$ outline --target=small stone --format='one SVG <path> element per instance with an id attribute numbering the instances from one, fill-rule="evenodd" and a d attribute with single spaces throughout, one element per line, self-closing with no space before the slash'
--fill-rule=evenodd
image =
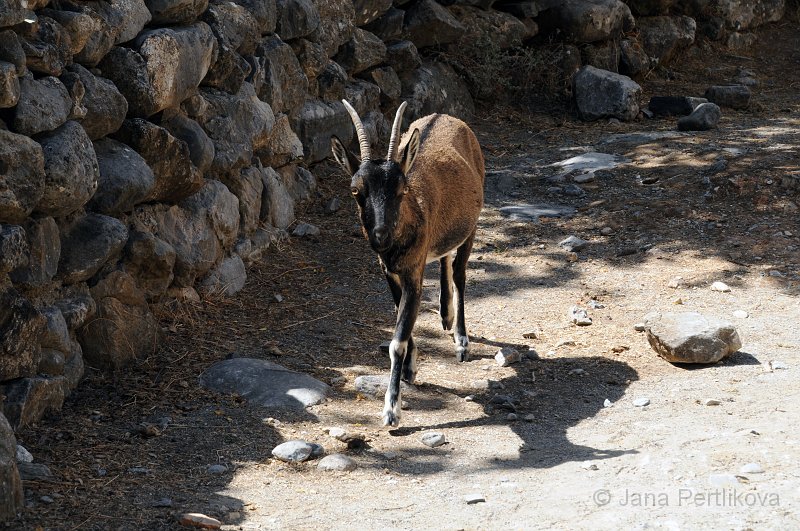
<path id="1" fill-rule="evenodd" d="M 272 450 L 272 455 L 278 459 L 285 462 L 301 462 L 310 458 L 314 448 L 307 442 L 299 440 L 291 440 L 279 445 Z"/>
<path id="2" fill-rule="evenodd" d="M 469 505 L 486 502 L 485 498 L 482 494 L 478 493 L 472 493 L 465 496 L 465 502 Z"/>
<path id="3" fill-rule="evenodd" d="M 731 474 L 722 473 L 718 474 L 713 474 L 709 475 L 709 483 L 714 487 L 722 488 L 727 487 L 731 487 L 739 485 L 739 482 L 735 475 Z"/>
<path id="4" fill-rule="evenodd" d="M 496 361 L 499 366 L 504 367 L 518 362 L 521 360 L 521 356 L 520 352 L 515 349 L 508 347 L 503 347 L 496 353 L 495 358 Z"/>
<path id="5" fill-rule="evenodd" d="M 759 474 L 764 473 L 764 469 L 757 463 L 748 463 L 741 467 L 739 472 L 742 474 Z"/>
<path id="6" fill-rule="evenodd" d="M 577 262 L 579 258 L 578 257 L 577 253 L 573 252 L 569 252 L 568 254 L 567 252 L 566 258 L 567 262 L 573 263 Z"/>
<path id="7" fill-rule="evenodd" d="M 554 348 L 558 349 L 559 348 L 567 346 L 576 346 L 576 342 L 573 340 L 566 339 L 568 340 L 562 340 L 557 343 Z"/>
<path id="8" fill-rule="evenodd" d="M 731 288 L 726 284 L 725 283 L 720 281 L 715 281 L 711 286 L 711 290 L 719 292 L 730 292 Z"/>
<path id="9" fill-rule="evenodd" d="M 588 315 L 587 311 L 583 309 L 576 306 L 574 306 L 569 309 L 569 316 L 572 322 L 578 326 L 588 326 L 592 324 L 592 319 Z"/>
<path id="10" fill-rule="evenodd" d="M 568 252 L 579 251 L 584 249 L 588 246 L 589 242 L 578 237 L 573 235 L 571 235 L 557 244 Z"/>
<path id="11" fill-rule="evenodd" d="M 222 524 L 219 520 L 199 513 L 187 513 L 180 516 L 179 523 L 183 526 L 190 527 L 194 527 L 206 529 L 221 529 Z"/>
<path id="12" fill-rule="evenodd" d="M 606 227 L 602 227 L 600 231 L 602 235 L 608 236 L 614 233 L 614 229 L 608 226 L 604 226 Z"/>
<path id="13" fill-rule="evenodd" d="M 33 463 L 33 457 L 31 453 L 21 445 L 17 444 L 16 451 L 16 461 L 19 463 Z"/>
<path id="14" fill-rule="evenodd" d="M 467 402 L 473 402 L 475 398 L 474 395 L 468 395 L 463 399 Z"/>
<path id="15" fill-rule="evenodd" d="M 741 310 L 737 310 L 733 312 L 733 316 L 737 318 L 744 319 L 749 317 L 749 315 L 747 311 Z"/>
<path id="16" fill-rule="evenodd" d="M 44 495 L 39 498 L 41 502 L 48 504 L 52 504 L 54 501 L 55 500 L 51 497 L 46 495 Z"/>
<path id="17" fill-rule="evenodd" d="M 721 404 L 721 401 L 716 399 L 707 399 L 702 403 L 707 406 L 717 406 Z"/>
<path id="18" fill-rule="evenodd" d="M 681 297 L 676 297 L 672 302 L 673 304 L 678 305 L 682 305 L 683 303 L 683 301 Z"/>
<path id="19" fill-rule="evenodd" d="M 769 362 L 769 365 L 772 370 L 788 370 L 789 366 L 785 363 L 786 362 L 773 360 Z"/>
<path id="20" fill-rule="evenodd" d="M 329 435 L 334 438 L 338 440 L 346 442 L 347 432 L 343 428 L 337 427 L 331 427 L 326 430 Z"/>
<path id="21" fill-rule="evenodd" d="M 471 382 L 470 387 L 473 389 L 484 390 L 489 389 L 490 385 L 490 383 L 488 379 L 483 379 L 479 380 L 476 380 Z"/>
<path id="22" fill-rule="evenodd" d="M 334 197 L 327 202 L 325 206 L 324 210 L 326 214 L 332 214 L 338 211 L 341 207 L 341 202 L 338 197 Z"/>
<path id="23" fill-rule="evenodd" d="M 646 329 L 646 324 L 644 323 L 636 323 L 634 326 L 634 330 L 638 332 L 644 332 Z"/>
<path id="24" fill-rule="evenodd" d="M 675 277 L 668 282 L 667 287 L 674 289 L 681 287 L 683 278 L 681 277 Z"/>
<path id="25" fill-rule="evenodd" d="M 320 234 L 320 230 L 317 226 L 307 223 L 299 223 L 295 228 L 292 233 L 295 236 L 301 237 L 310 236 L 316 236 Z"/>
<path id="26" fill-rule="evenodd" d="M 325 450 L 323 446 L 319 444 L 315 443 L 309 443 L 312 448 L 311 458 L 318 458 L 324 455 L 325 455 Z"/>
<path id="27" fill-rule="evenodd" d="M 169 498 L 163 498 L 156 501 L 152 504 L 152 507 L 159 508 L 165 508 L 172 507 L 172 500 Z"/>
<path id="28" fill-rule="evenodd" d="M 646 397 L 640 397 L 642 398 L 638 398 L 633 401 L 633 405 L 636 407 L 644 407 L 649 405 L 650 403 L 650 399 Z"/>
<path id="29" fill-rule="evenodd" d="M 585 370 L 581 368 L 577 368 L 570 370 L 568 374 L 571 375 L 581 375 L 585 373 Z"/>
<path id="30" fill-rule="evenodd" d="M 229 469 L 225 466 L 220 464 L 213 464 L 215 465 L 210 465 L 207 467 L 207 471 L 209 474 L 216 475 L 224 474 Z"/>
<path id="31" fill-rule="evenodd" d="M 595 177 L 593 172 L 590 172 L 574 176 L 573 175 L 573 180 L 575 183 L 582 184 L 594 181 Z"/>
<path id="32" fill-rule="evenodd" d="M 530 339 L 537 339 L 541 338 L 541 331 L 537 329 L 532 329 L 531 331 L 523 333 L 523 338 Z"/>
<path id="33" fill-rule="evenodd" d="M 128 469 L 129 473 L 137 475 L 145 475 L 150 473 L 150 469 L 143 467 L 132 467 Z"/>
<path id="34" fill-rule="evenodd" d="M 595 471 L 599 470 L 599 467 L 594 463 L 586 461 L 581 464 L 581 468 L 585 470 L 588 470 Z"/>
<path id="35" fill-rule="evenodd" d="M 533 422 L 537 419 L 536 418 L 534 414 L 527 414 L 526 416 L 525 414 L 524 420 L 527 422 Z"/>
<path id="36" fill-rule="evenodd" d="M 428 432 L 421 437 L 421 442 L 425 445 L 429 447 L 434 448 L 442 445 L 446 443 L 446 440 L 444 434 L 437 432 Z"/>
<path id="37" fill-rule="evenodd" d="M 587 306 L 592 309 L 601 309 L 605 308 L 605 305 L 597 301 L 597 300 L 592 299 L 588 301 Z"/>
<path id="38" fill-rule="evenodd" d="M 513 413 L 509 413 L 506 417 L 507 420 L 510 421 L 514 421 L 518 420 L 518 418 L 517 414 Z"/>
<path id="39" fill-rule="evenodd" d="M 284 298 L 281 294 L 275 294 L 274 297 L 275 301 L 279 303 L 283 302 Z"/>
<path id="40" fill-rule="evenodd" d="M 612 406 L 612 402 L 608 399 L 605 399 L 603 403 L 603 407 L 606 408 L 608 408 Z"/>
<path id="41" fill-rule="evenodd" d="M 318 468 L 322 470 L 333 471 L 345 471 L 347 472 L 355 470 L 358 466 L 357 462 L 351 458 L 342 454 L 333 454 L 323 458 L 318 464 Z"/>

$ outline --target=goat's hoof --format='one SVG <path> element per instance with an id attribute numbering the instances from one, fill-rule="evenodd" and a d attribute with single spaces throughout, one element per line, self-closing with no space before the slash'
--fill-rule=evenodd
<path id="1" fill-rule="evenodd" d="M 404 372 L 401 378 L 403 382 L 408 383 L 406 384 L 412 385 L 414 384 L 416 377 L 416 372 L 410 373 L 408 371 L 404 371 Z"/>
<path id="2" fill-rule="evenodd" d="M 456 359 L 459 362 L 464 362 L 468 361 L 469 357 L 469 353 L 467 348 L 466 347 L 458 346 L 460 347 L 456 347 L 456 353 L 455 351 Z"/>
<path id="3" fill-rule="evenodd" d="M 442 326 L 444 331 L 449 331 L 451 330 L 453 326 L 454 318 L 452 317 L 443 317 L 441 318 Z"/>
<path id="4" fill-rule="evenodd" d="M 384 411 L 383 416 L 383 426 L 397 427 L 399 426 L 400 418 L 395 412 L 391 411 Z"/>

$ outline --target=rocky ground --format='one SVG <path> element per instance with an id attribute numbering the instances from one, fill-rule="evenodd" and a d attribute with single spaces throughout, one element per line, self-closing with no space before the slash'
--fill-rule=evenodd
<path id="1" fill-rule="evenodd" d="M 707 85 L 727 82 L 747 68 L 758 82 L 749 111 L 724 110 L 718 130 L 678 135 L 674 119 L 579 123 L 568 112 L 530 115 L 492 109 L 473 122 L 487 156 L 486 204 L 468 275 L 467 315 L 473 349 L 471 362 L 458 365 L 436 314 L 438 271 L 430 269 L 417 334 L 421 356 L 417 386 L 403 395 L 407 403 L 400 429 L 380 427 L 381 403 L 354 389 L 358 375 L 386 373 L 389 359 L 377 346 L 391 336 L 394 307 L 371 251 L 361 237 L 344 176 L 332 167 L 318 167 L 319 193 L 297 217 L 320 228 L 319 235 L 295 237 L 274 248 L 237 297 L 162 308 L 163 348 L 128 373 L 110 377 L 92 371 L 58 415 L 20 433 L 18 439 L 53 475 L 25 481 L 27 508 L 12 528 L 97 529 L 165 529 L 175 527 L 182 513 L 199 512 L 221 520 L 228 528 L 351 528 L 356 521 L 375 528 L 434 529 L 563 528 L 790 528 L 800 526 L 798 399 L 800 292 L 800 227 L 797 222 L 800 131 L 798 26 L 788 22 L 761 32 L 757 49 L 737 56 L 709 49 L 675 67 L 671 80 L 655 75 L 643 84 L 646 95 L 702 95 Z M 202 390 L 197 379 L 212 363 L 229 356 L 262 358 L 314 376 L 334 386 L 328 401 L 298 413 L 252 409 L 244 400 Z M 671 365 L 656 356 L 635 324 L 652 311 L 695 311 L 732 321 L 744 342 L 740 351 L 718 364 L 700 367 Z M 270 457 L 277 443 L 299 438 L 352 458 L 359 467 L 353 472 L 323 472 L 314 460 L 292 466 Z M 558 163 L 580 156 L 615 163 L 590 175 Z M 526 353 L 522 361 L 500 368 L 493 357 L 504 346 Z M 324 431 L 331 425 L 365 437 L 364 444 L 339 442 Z M 577 328 L 567 314 L 575 305 L 586 308 L 593 324 Z M 572 234 L 589 243 L 573 255 L 557 244 Z M 445 445 L 430 448 L 421 441 L 429 431 L 444 434 Z M 729 292 L 711 290 L 714 281 L 727 283 Z M 552 211 L 534 220 L 531 206 Z"/>

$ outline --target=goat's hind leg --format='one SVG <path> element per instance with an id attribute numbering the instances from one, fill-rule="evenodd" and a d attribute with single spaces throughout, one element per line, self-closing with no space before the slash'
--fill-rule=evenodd
<path id="1" fill-rule="evenodd" d="M 466 270 L 469 257 L 472 247 L 475 234 L 474 231 L 467 240 L 458 248 L 455 259 L 453 263 L 453 279 L 456 291 L 455 296 L 455 325 L 454 338 L 457 362 L 468 361 L 469 339 L 465 323 L 464 308 L 465 300 Z"/>
<path id="2" fill-rule="evenodd" d="M 453 295 L 453 258 L 449 253 L 440 259 L 440 282 L 439 311 L 443 328 L 446 332 L 452 329 L 454 318 Z"/>

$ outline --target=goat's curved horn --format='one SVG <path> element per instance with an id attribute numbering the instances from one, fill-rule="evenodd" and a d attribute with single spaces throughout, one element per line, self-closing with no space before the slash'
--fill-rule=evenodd
<path id="1" fill-rule="evenodd" d="M 362 161 L 370 160 L 371 156 L 371 148 L 361 120 L 356 111 L 346 100 L 341 100 L 350 115 L 354 125 L 357 135 L 360 147 L 361 157 Z"/>
<path id="2" fill-rule="evenodd" d="M 408 103 L 404 101 L 397 110 L 393 125 L 388 149 L 387 160 L 396 161 L 399 142 L 399 132 L 402 122 L 402 116 Z"/>

